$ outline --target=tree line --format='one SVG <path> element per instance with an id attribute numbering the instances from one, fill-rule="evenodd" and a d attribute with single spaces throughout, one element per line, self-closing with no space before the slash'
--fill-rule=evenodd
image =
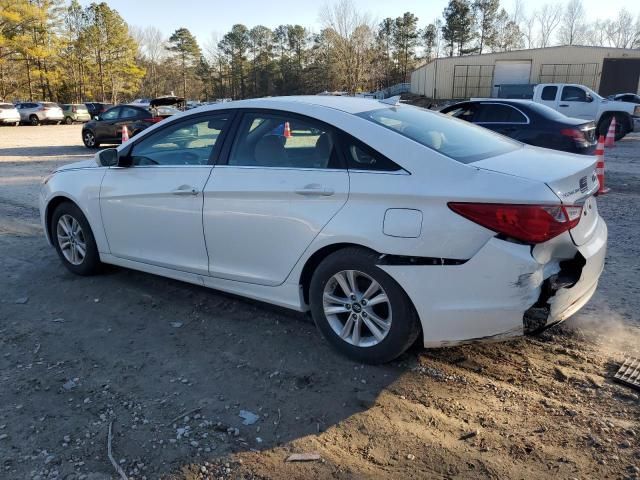
<path id="1" fill-rule="evenodd" d="M 118 12 L 102 2 L 83 7 L 75 0 L 0 0 L 0 99 L 75 102 L 94 100 L 116 102 L 142 97 L 153 97 L 173 92 L 190 99 L 241 98 L 339 91 L 354 92 L 378 90 L 409 79 L 411 71 L 419 64 L 440 56 L 464 55 L 567 44 L 640 48 L 640 19 L 624 8 L 613 19 L 588 21 L 582 0 L 569 0 L 565 3 L 548 3 L 528 11 L 523 0 L 516 0 L 509 11 L 497 0 L 450 0 L 441 17 L 425 24 L 413 13 L 406 12 L 395 18 L 373 19 L 367 12 L 359 11 L 350 0 L 339 0 L 320 9 L 320 31 L 314 31 L 297 24 L 284 24 L 276 27 L 235 25 L 225 34 L 200 45 L 188 28 L 180 28 L 168 36 L 153 25 L 145 28 L 128 25 Z"/>

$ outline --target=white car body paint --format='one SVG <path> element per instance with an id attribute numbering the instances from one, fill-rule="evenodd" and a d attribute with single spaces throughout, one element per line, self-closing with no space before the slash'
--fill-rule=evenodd
<path id="1" fill-rule="evenodd" d="M 102 261 L 225 291 L 301 311 L 309 310 L 301 289 L 301 276 L 308 259 L 324 248 L 339 244 L 356 244 L 388 256 L 431 258 L 443 264 L 424 265 L 384 264 L 379 265 L 401 285 L 413 303 L 421 321 L 425 347 L 449 345 L 476 339 L 509 337 L 523 333 L 523 314 L 539 300 L 543 282 L 560 271 L 560 262 L 581 253 L 586 262 L 579 279 L 573 286 L 559 289 L 549 301 L 551 309 L 547 324 L 565 319 L 587 302 L 595 290 L 605 260 L 607 231 L 592 194 L 598 183 L 592 179 L 594 159 L 530 147 L 464 165 L 388 129 L 353 115 L 362 111 L 391 107 L 372 100 L 319 96 L 251 100 L 204 106 L 172 117 L 171 122 L 200 112 L 260 108 L 292 112 L 316 118 L 348 133 L 399 164 L 405 171 L 389 172 L 215 166 L 103 168 L 94 160 L 64 166 L 48 179 L 41 192 L 42 221 L 46 225 L 49 201 L 64 196 L 79 205 L 91 225 Z M 493 232 L 454 213 L 446 206 L 448 201 L 558 205 L 561 198 L 565 204 L 585 203 L 586 216 L 574 229 L 535 247 L 500 240 Z M 420 212 L 420 227 L 418 232 L 416 214 L 390 218 L 391 234 L 385 232 L 386 214 L 396 212 Z M 331 195 L 299 195 L 297 189 L 326 189 Z M 143 139 L 167 123 L 160 122 L 129 141 Z M 172 195 L 171 191 L 181 187 L 197 190 L 194 196 Z M 574 189 L 583 176 L 589 176 L 586 192 Z M 462 264 L 445 264 L 448 259 L 459 260 Z M 138 230 L 133 237 L 128 232 L 133 226 Z M 255 235 L 268 229 L 271 235 Z"/>

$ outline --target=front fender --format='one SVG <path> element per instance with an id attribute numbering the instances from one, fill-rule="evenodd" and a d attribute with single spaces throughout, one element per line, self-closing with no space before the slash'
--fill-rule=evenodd
<path id="1" fill-rule="evenodd" d="M 73 202 L 82 210 L 92 230 L 99 253 L 106 253 L 110 252 L 102 224 L 99 200 L 100 194 L 100 187 L 107 168 L 95 167 L 60 171 L 53 174 L 42 186 L 39 199 L 41 220 L 47 241 L 52 244 L 50 236 L 49 221 L 51 217 L 53 208 L 63 199 Z"/>

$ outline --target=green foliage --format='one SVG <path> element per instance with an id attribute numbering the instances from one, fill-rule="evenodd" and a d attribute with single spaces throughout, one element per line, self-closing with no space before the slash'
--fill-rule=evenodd
<path id="1" fill-rule="evenodd" d="M 475 52 L 475 48 L 469 46 L 475 37 L 474 26 L 474 18 L 472 9 L 468 0 L 451 0 L 443 12 L 444 22 L 442 29 L 443 38 L 447 43 L 449 56 L 454 56 L 454 54 L 463 55 Z"/>
<path id="2" fill-rule="evenodd" d="M 97 99 L 115 102 L 122 96 L 137 92 L 141 80 L 145 72 L 134 62 L 137 46 L 129 33 L 127 25 L 117 12 L 104 3 L 93 3 L 84 8 L 75 0 L 66 7 L 63 0 L 0 0 L 0 98 L 63 101 L 75 102 Z"/>

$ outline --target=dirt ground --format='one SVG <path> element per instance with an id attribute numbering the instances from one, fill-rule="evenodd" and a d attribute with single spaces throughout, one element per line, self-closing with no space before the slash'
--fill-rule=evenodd
<path id="1" fill-rule="evenodd" d="M 89 152 L 80 144 L 80 126 L 0 127 L 0 479 L 120 479 L 108 457 L 108 436 L 111 423 L 113 458 L 130 479 L 187 480 L 229 478 L 280 479 L 416 479 L 420 478 L 517 479 L 638 479 L 640 474 L 640 393 L 610 380 L 624 354 L 640 354 L 640 135 L 629 135 L 607 154 L 608 184 L 613 191 L 598 201 L 610 229 L 609 255 L 599 290 L 587 307 L 568 322 L 539 336 L 509 342 L 425 351 L 416 347 L 393 364 L 377 367 L 355 364 L 334 353 L 306 316 L 155 276 L 117 268 L 93 278 L 77 278 L 65 270 L 42 236 L 37 209 L 38 182 L 57 165 L 86 158 Z M 286 462 L 291 453 L 317 454 L 319 458 L 308 462 Z"/>

